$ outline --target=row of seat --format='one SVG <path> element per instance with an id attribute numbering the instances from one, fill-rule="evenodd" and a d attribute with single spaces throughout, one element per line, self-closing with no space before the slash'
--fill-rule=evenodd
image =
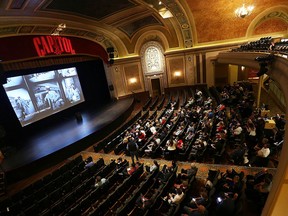
<path id="1" fill-rule="evenodd" d="M 71 164 L 67 164 L 47 175 L 52 175 L 51 180 L 45 184 L 43 183 L 40 187 L 38 182 L 37 185 L 37 191 L 33 183 L 26 188 L 20 191 L 16 195 L 9 197 L 1 203 L 1 213 L 8 215 L 16 215 L 21 214 L 27 212 L 36 211 L 41 212 L 50 206 L 64 197 L 80 185 L 87 179 L 93 176 L 95 170 L 100 168 L 104 164 L 104 160 L 100 159 L 90 169 L 84 169 L 85 162 L 80 160 L 81 156 L 75 159 L 73 168 Z M 54 173 L 58 173 L 58 170 L 62 171 L 65 170 L 67 171 L 61 174 L 53 180 Z M 44 182 L 43 179 L 47 179 L 46 176 L 36 182 L 40 181 Z M 76 164 L 78 160 L 78 166 Z"/>
<path id="2" fill-rule="evenodd" d="M 0 207 L 0 211 L 3 212 L 7 211 L 7 207 L 11 213 L 15 210 L 18 211 L 21 206 L 26 207 L 30 204 L 30 200 L 39 199 L 43 198 L 45 194 L 62 184 L 63 179 L 71 178 L 72 175 L 76 176 L 84 167 L 84 163 L 81 156 L 79 156 L 47 175 L 33 183 L 29 185 L 12 196 L 7 198 L 1 202 Z"/>
<path id="3" fill-rule="evenodd" d="M 88 203 L 94 199 L 97 199 L 97 197 L 103 194 L 103 191 L 99 190 L 96 188 L 94 188 L 95 178 L 95 176 L 99 175 L 107 177 L 108 180 L 112 182 L 112 178 L 108 177 L 110 174 L 115 168 L 115 162 L 111 162 L 111 163 L 102 167 L 91 177 L 82 182 L 78 187 L 74 189 L 69 193 L 64 196 L 61 196 L 53 205 L 49 206 L 48 207 L 45 211 L 40 213 L 40 215 L 59 215 L 63 214 L 65 215 L 69 214 L 73 215 L 73 211 L 75 211 L 75 209 L 79 210 L 82 212 L 84 212 L 88 206 L 87 207 L 87 203 Z M 76 204 L 77 208 L 75 206 Z"/>
<path id="4" fill-rule="evenodd" d="M 94 207 L 96 208 L 92 209 L 91 210 L 88 214 L 90 216 L 92 215 L 95 216 L 99 215 L 97 216 L 105 215 L 105 214 L 109 209 L 112 206 L 123 196 L 123 194 L 127 193 L 128 190 L 133 184 L 136 188 L 136 185 L 135 184 L 140 177 L 143 173 L 144 170 L 143 165 L 142 163 L 135 172 L 130 176 L 110 194 L 105 194 L 105 199 L 104 199 Z"/>
<path id="5" fill-rule="evenodd" d="M 96 145 L 93 145 L 93 148 L 95 152 L 98 152 L 105 148 L 108 148 L 104 151 L 108 152 L 112 150 L 114 146 L 113 144 L 117 142 L 116 140 L 120 139 L 121 136 L 120 135 L 129 127 L 139 119 L 141 119 L 142 113 L 142 111 L 139 111 L 138 113 L 127 122 L 123 125 L 117 129 L 111 134 L 101 141 Z M 109 147 L 107 147 L 107 144 L 109 144 Z"/>
<path id="6" fill-rule="evenodd" d="M 128 124 L 123 125 L 127 127 L 120 127 L 122 128 L 121 132 L 117 134 L 117 135 L 114 139 L 109 142 L 103 147 L 104 153 L 108 153 L 112 151 L 114 151 L 115 154 L 120 154 L 123 149 L 120 148 L 122 147 L 118 145 L 123 142 L 122 141 L 122 140 L 126 133 L 128 131 L 132 128 L 135 123 L 140 121 L 145 122 L 147 119 L 149 115 L 149 111 L 146 111 L 142 116 L 142 114 L 136 118 L 135 117 L 130 120 Z M 95 152 L 95 147 L 94 150 Z M 98 146 L 97 144 L 96 146 Z"/>
<path id="7" fill-rule="evenodd" d="M 158 207 L 157 211 L 162 214 L 165 213 L 165 215 L 170 216 L 177 215 L 179 211 L 182 207 L 183 206 L 183 202 L 186 198 L 191 192 L 193 190 L 193 186 L 195 181 L 197 172 L 198 172 L 198 168 L 196 168 L 194 174 L 188 177 L 190 178 L 186 179 L 188 180 L 188 187 L 183 191 L 184 193 L 184 195 L 181 201 L 177 204 L 173 204 L 173 203 L 167 206 L 164 205 L 164 208 L 161 208 L 163 205 L 159 208 Z M 174 187 L 174 183 L 171 187 L 173 188 Z M 178 182 L 173 182 L 176 183 Z M 170 190 L 169 188 L 168 190 Z"/>

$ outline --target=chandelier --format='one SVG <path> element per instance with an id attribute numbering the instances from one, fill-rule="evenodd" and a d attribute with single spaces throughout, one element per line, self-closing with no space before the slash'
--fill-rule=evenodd
<path id="1" fill-rule="evenodd" d="M 252 5 L 250 5 L 246 7 L 244 3 L 243 3 L 242 7 L 237 8 L 235 11 L 235 15 L 240 18 L 244 18 L 250 15 L 252 12 L 254 8 L 254 6 Z"/>

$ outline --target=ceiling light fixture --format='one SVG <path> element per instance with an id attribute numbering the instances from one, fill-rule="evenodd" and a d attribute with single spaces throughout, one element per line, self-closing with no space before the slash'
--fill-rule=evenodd
<path id="1" fill-rule="evenodd" d="M 254 6 L 252 5 L 250 5 L 246 7 L 244 2 L 243 5 L 235 10 L 235 15 L 239 18 L 244 18 L 250 15 L 252 12 L 254 8 Z"/>
<path id="2" fill-rule="evenodd" d="M 162 18 L 166 19 L 169 18 L 173 17 L 173 14 L 165 7 L 163 8 L 158 11 Z"/>

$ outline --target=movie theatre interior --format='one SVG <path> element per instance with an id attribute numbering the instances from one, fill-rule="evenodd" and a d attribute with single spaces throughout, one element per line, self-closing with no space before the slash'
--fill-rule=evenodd
<path id="1" fill-rule="evenodd" d="M 61 215 L 106 216 L 146 215 L 183 216 L 286 216 L 288 195 L 288 139 L 286 133 L 288 86 L 288 0 L 96 0 L 1 0 L 0 5 L 0 215 L 7 216 Z"/>

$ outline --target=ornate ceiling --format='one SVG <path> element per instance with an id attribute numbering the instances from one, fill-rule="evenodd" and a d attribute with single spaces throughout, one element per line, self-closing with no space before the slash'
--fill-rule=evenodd
<path id="1" fill-rule="evenodd" d="M 246 0 L 247 4 L 254 4 L 255 8 L 251 16 L 241 19 L 234 16 L 235 9 L 243 4 L 243 0 L 162 0 L 160 5 L 158 0 L 52 0 L 1 0 L 0 5 L 0 37 L 20 35 L 52 34 L 60 23 L 66 23 L 66 28 L 61 31 L 61 35 L 73 36 L 88 39 L 97 42 L 105 48 L 114 47 L 116 51 L 116 57 L 126 57 L 138 55 L 141 47 L 146 41 L 155 40 L 162 44 L 166 52 L 177 50 L 209 46 L 217 44 L 241 42 L 246 41 L 250 38 L 271 34 L 279 36 L 287 36 L 288 22 L 288 0 Z M 160 15 L 160 11 L 169 12 L 174 16 L 165 19 Z"/>

